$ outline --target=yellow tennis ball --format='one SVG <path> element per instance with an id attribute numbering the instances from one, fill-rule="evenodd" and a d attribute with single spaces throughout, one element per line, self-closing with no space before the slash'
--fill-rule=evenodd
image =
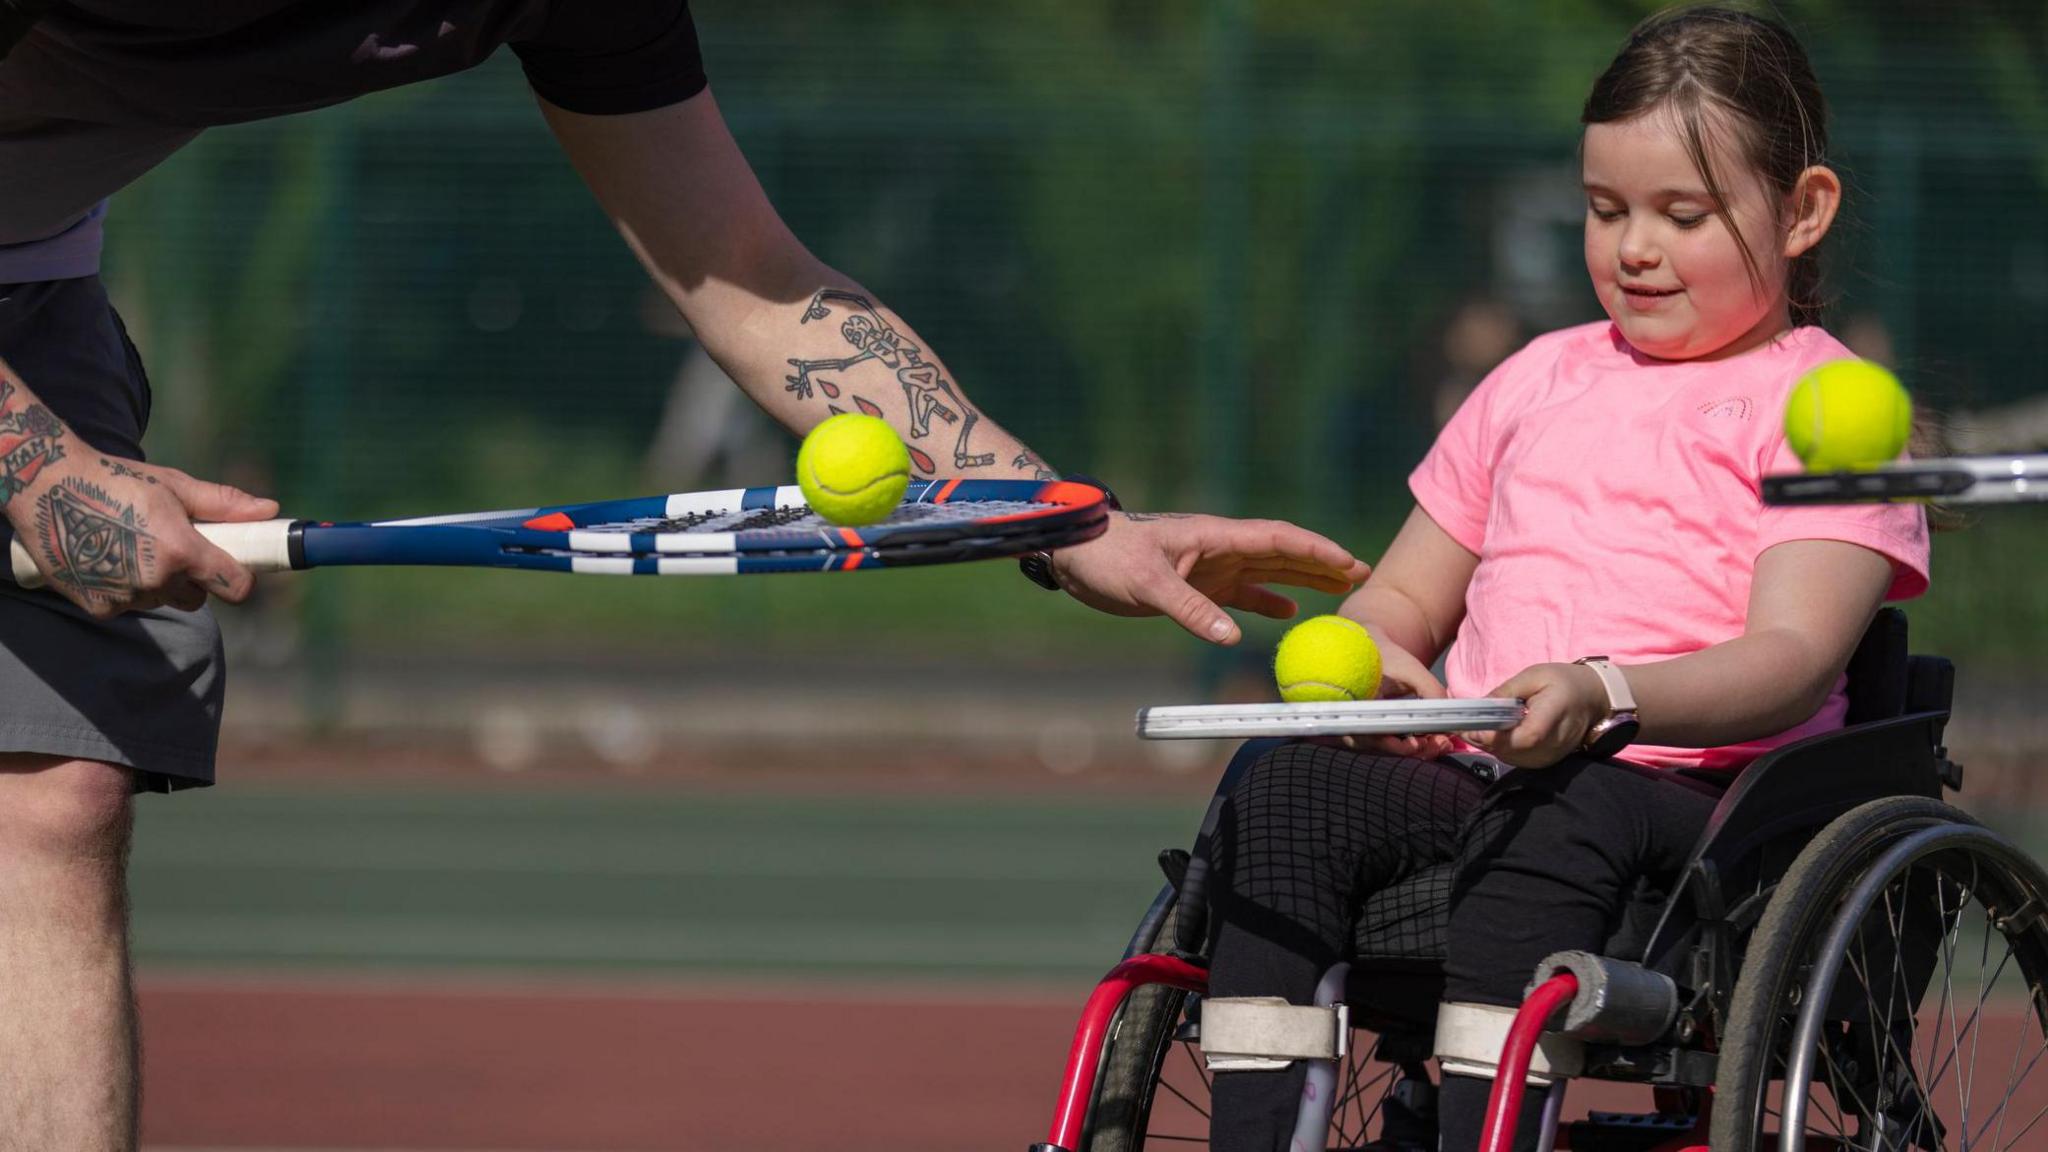
<path id="1" fill-rule="evenodd" d="M 1318 615 L 1296 625 L 1284 635 L 1275 653 L 1274 672 L 1283 700 L 1296 703 L 1375 699 L 1380 688 L 1381 662 L 1377 646 L 1365 628 L 1349 618 L 1336 615 Z"/>
<path id="2" fill-rule="evenodd" d="M 811 508 L 834 524 L 852 527 L 883 521 L 900 502 L 909 484 L 910 461 L 907 449 L 894 430 L 881 418 L 855 413 L 834 414 L 812 430 L 804 440 L 797 458 L 798 483 Z"/>
<path id="3" fill-rule="evenodd" d="M 1784 421 L 1788 444 L 1811 472 L 1868 469 L 1894 460 L 1905 447 L 1912 422 L 1911 399 L 1895 376 L 1883 367 L 1865 360 L 1843 359 L 1822 364 L 1803 376 L 1789 398 Z"/>

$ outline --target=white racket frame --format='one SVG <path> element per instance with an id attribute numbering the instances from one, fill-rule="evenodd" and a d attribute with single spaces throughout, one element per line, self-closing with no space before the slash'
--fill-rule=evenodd
<path id="1" fill-rule="evenodd" d="M 1406 699 L 1297 704 L 1282 703 L 1142 707 L 1137 714 L 1137 735 L 1144 739 L 1239 739 L 1278 736 L 1343 735 L 1400 735 L 1502 730 L 1514 727 L 1527 712 L 1524 701 L 1514 698 Z"/>

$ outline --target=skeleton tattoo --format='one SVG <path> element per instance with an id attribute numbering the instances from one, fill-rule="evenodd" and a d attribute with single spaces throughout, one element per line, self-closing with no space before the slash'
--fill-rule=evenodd
<path id="1" fill-rule="evenodd" d="M 905 395 L 910 411 L 910 436 L 917 440 L 929 436 L 933 417 L 959 428 L 953 447 L 953 463 L 956 470 L 994 465 L 995 454 L 970 452 L 970 438 L 980 415 L 962 401 L 936 364 L 926 362 L 921 349 L 893 327 L 866 297 L 856 293 L 828 289 L 819 291 L 810 302 L 801 323 L 827 319 L 833 314 L 828 304 L 841 304 L 846 312 L 840 327 L 841 336 L 856 352 L 846 358 L 813 360 L 788 359 L 796 374 L 786 376 L 786 388 L 802 400 L 811 397 L 814 372 L 842 371 L 872 359 L 892 370 Z M 814 383 L 830 397 L 839 396 L 839 383 L 819 377 Z"/>
<path id="2" fill-rule="evenodd" d="M 1058 473 L 1049 467 L 1031 451 L 1026 450 L 1019 453 L 1012 461 L 1012 467 L 1018 469 L 1033 469 L 1034 479 L 1044 481 L 1059 480 Z"/>

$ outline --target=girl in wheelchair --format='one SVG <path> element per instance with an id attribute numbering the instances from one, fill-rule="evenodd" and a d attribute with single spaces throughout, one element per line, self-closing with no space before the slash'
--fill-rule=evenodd
<path id="1" fill-rule="evenodd" d="M 1443 1152 L 1472 1152 L 1505 1027 L 1539 960 L 1561 949 L 1605 950 L 1627 932 L 1630 901 L 1674 878 L 1727 781 L 1765 750 L 1844 723 L 1843 668 L 1877 607 L 1926 590 L 1929 549 L 1923 512 L 1911 506 L 1763 507 L 1759 476 L 1797 468 L 1779 421 L 1791 386 L 1813 366 L 1852 354 L 1819 326 L 1818 250 L 1842 201 L 1842 180 L 1828 167 L 1824 102 L 1805 52 L 1783 25 L 1723 8 L 1689 8 L 1645 21 L 1593 86 L 1582 115 L 1585 265 L 1608 320 L 1542 335 L 1499 366 L 1466 401 L 1409 480 L 1416 506 L 1369 580 L 1341 608 L 1379 641 L 1387 695 L 1526 697 L 1527 719 L 1501 734 L 1289 744 L 1260 757 L 1226 800 L 1209 845 L 1210 999 L 1269 996 L 1309 1005 L 1321 974 L 1341 960 L 1440 958 L 1445 986 L 1437 1030 Z M 1302 1064 L 1216 1075 L 1210 1141 L 1222 1150 L 1286 1149 L 1304 1082 Z M 1519 1131 L 1533 1148 L 1540 1092 Z M 1442 683 L 1430 668 L 1448 648 Z"/>

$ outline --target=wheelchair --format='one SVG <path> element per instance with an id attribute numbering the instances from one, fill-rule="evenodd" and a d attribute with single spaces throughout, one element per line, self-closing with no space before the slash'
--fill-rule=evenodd
<path id="1" fill-rule="evenodd" d="M 1572 1058 L 1548 1083 L 1538 1147 L 1591 1152 L 1867 1152 L 2048 1148 L 2048 877 L 2014 844 L 1940 799 L 1963 775 L 1942 744 L 1954 685 L 1949 661 L 1908 652 L 1904 614 L 1887 607 L 1872 622 L 1849 665 L 1847 726 L 1773 750 L 1735 778 L 1672 891 L 1640 894 L 1600 957 L 1546 960 L 1522 1013 L 1547 1042 L 1563 1037 Z M 1094 990 L 1077 1028 L 1048 1138 L 1031 1152 L 1133 1152 L 1207 1144 L 1209 1073 L 1201 1049 L 1207 927 L 1203 846 L 1222 802 L 1259 750 L 1248 745 L 1227 769 L 1195 850 L 1161 853 L 1168 881 L 1138 925 L 1123 959 Z M 1441 982 L 1435 955 L 1404 955 L 1382 922 L 1410 886 L 1449 883 L 1445 864 L 1365 901 L 1355 928 L 1356 958 L 1325 975 L 1317 999 L 1334 1021 L 1329 1045 L 1282 1054 L 1309 1065 L 1293 1147 L 1435 1150 L 1435 1089 L 1429 1075 Z M 1616 1081 L 1649 1089 L 1651 1110 L 1560 1123 L 1565 1091 L 1575 1080 Z M 1487 1146 L 1509 1147 L 1495 1130 L 1522 1090 L 1521 1068 L 1503 1051 Z"/>

